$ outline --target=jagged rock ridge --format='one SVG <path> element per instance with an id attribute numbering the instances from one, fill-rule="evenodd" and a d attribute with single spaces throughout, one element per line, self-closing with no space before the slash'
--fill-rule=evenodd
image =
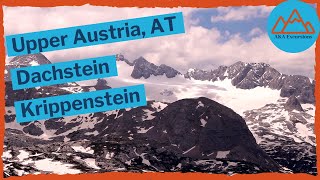
<path id="1" fill-rule="evenodd" d="M 314 103 L 315 101 L 314 90 L 315 86 L 315 82 L 313 79 L 312 81 L 307 77 L 299 75 L 286 75 L 279 72 L 273 68 L 269 65 L 264 63 L 250 63 L 238 62 L 230 66 L 221 66 L 214 70 L 210 71 L 205 71 L 196 69 L 192 69 L 187 72 L 184 76 L 187 78 L 193 78 L 197 80 L 207 80 L 212 81 L 223 80 L 227 78 L 231 80 L 232 84 L 238 88 L 245 89 L 252 89 L 256 87 L 268 87 L 272 89 L 276 89 L 281 90 L 280 97 L 285 97 L 296 96 L 298 100 L 302 103 Z"/>
<path id="2" fill-rule="evenodd" d="M 176 76 L 181 73 L 169 66 L 162 64 L 160 66 L 154 65 L 156 64 L 151 63 L 142 57 L 140 57 L 137 59 L 132 62 L 134 63 L 132 63 L 126 59 L 121 55 L 118 55 L 117 58 L 118 61 L 125 61 L 128 65 L 133 66 L 134 66 L 134 68 L 131 74 L 131 77 L 135 79 L 140 79 L 141 77 L 148 78 L 152 75 L 155 76 L 159 76 L 164 75 L 168 78 L 172 78 Z"/>

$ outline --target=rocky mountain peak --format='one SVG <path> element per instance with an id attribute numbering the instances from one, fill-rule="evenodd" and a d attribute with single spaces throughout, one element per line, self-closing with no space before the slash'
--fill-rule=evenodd
<path id="1" fill-rule="evenodd" d="M 184 77 L 190 79 L 192 78 L 198 80 L 211 80 L 212 78 L 213 73 L 210 71 L 206 71 L 198 69 L 194 69 L 192 68 L 191 70 L 190 68 L 186 74 L 184 74 Z"/>
<path id="2" fill-rule="evenodd" d="M 51 64 L 51 63 L 43 54 L 39 53 L 40 54 L 34 54 L 19 56 L 17 56 L 12 59 L 6 64 L 5 65 L 5 81 L 11 81 L 10 70 L 10 69 L 24 67 L 31 66 L 35 66 L 43 64 Z"/>
<path id="3" fill-rule="evenodd" d="M 291 95 L 286 102 L 284 106 L 286 107 L 284 108 L 290 111 L 295 110 L 300 111 L 304 111 L 298 99 L 293 95 Z"/>
<path id="4" fill-rule="evenodd" d="M 173 68 L 163 64 L 159 66 L 156 65 L 147 61 L 144 57 L 140 57 L 132 62 L 134 67 L 131 77 L 138 79 L 142 77 L 147 78 L 148 78 L 152 75 L 157 76 L 166 75 L 167 78 L 172 78 L 181 73 L 174 69 Z"/>
<path id="5" fill-rule="evenodd" d="M 97 81 L 96 85 L 94 86 L 96 90 L 100 90 L 109 89 L 112 87 L 108 86 L 107 80 L 105 79 L 99 78 Z"/>
<path id="6" fill-rule="evenodd" d="M 263 82 L 264 78 L 262 77 L 267 70 L 267 68 L 271 66 L 270 65 L 263 63 L 250 63 L 238 62 L 228 67 L 227 70 L 228 78 L 232 80 L 232 84 L 237 87 L 243 89 L 250 89 L 254 88 L 258 86 L 264 86 Z"/>
<path id="7" fill-rule="evenodd" d="M 44 64 L 51 64 L 51 63 L 43 54 L 39 53 L 40 54 L 34 54 L 19 56 L 14 57 L 9 63 L 9 64 L 19 66 L 34 66 Z"/>
<path id="8" fill-rule="evenodd" d="M 116 54 L 116 60 L 121 61 L 125 60 L 124 55 L 122 54 Z"/>
<path id="9" fill-rule="evenodd" d="M 229 66 L 220 66 L 216 69 L 210 71 L 206 71 L 197 69 L 190 69 L 184 76 L 189 79 L 203 80 L 216 81 L 218 80 L 231 79 L 231 83 L 238 88 L 243 89 L 252 89 L 256 87 L 267 87 L 273 89 L 281 90 L 280 97 L 289 97 L 292 95 L 296 96 L 298 100 L 302 103 L 315 103 L 314 88 L 314 81 L 307 77 L 299 75 L 289 75 L 283 74 L 278 71 L 272 67 L 268 64 L 264 63 L 247 63 L 239 61 Z"/>
<path id="10" fill-rule="evenodd" d="M 136 59 L 134 61 L 133 60 L 134 64 L 144 64 L 153 65 L 155 64 L 151 63 L 144 58 L 145 57 L 140 56 L 140 57 Z"/>
<path id="11" fill-rule="evenodd" d="M 170 104 L 160 112 L 154 120 L 156 124 L 154 126 L 148 133 L 148 137 L 162 144 L 172 144 L 176 145 L 184 156 L 200 159 L 201 158 L 226 158 L 232 161 L 241 161 L 244 159 L 249 162 L 259 165 L 261 169 L 269 169 L 270 172 L 277 169 L 278 165 L 271 160 L 259 147 L 256 143 L 255 139 L 249 130 L 243 118 L 232 110 L 214 101 L 204 97 L 201 98 L 180 100 Z M 226 153 L 222 156 L 220 153 Z"/>
<path id="12" fill-rule="evenodd" d="M 126 62 L 129 66 L 133 66 L 135 64 L 129 61 L 129 60 L 124 57 L 125 56 L 121 54 L 117 54 L 116 57 L 116 61 L 122 61 Z"/>
<path id="13" fill-rule="evenodd" d="M 203 80 L 214 81 L 219 80 L 223 80 L 226 78 L 225 73 L 227 69 L 227 66 L 219 66 L 218 68 L 210 71 L 201 70 L 201 69 L 192 68 L 188 70 L 186 74 L 184 74 L 184 77 L 188 79 Z"/>

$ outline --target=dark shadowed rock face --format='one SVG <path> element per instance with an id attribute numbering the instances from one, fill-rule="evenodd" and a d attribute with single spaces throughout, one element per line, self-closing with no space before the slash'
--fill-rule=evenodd
<path id="1" fill-rule="evenodd" d="M 5 84 L 5 102 L 6 106 L 13 106 L 15 101 L 25 100 L 30 98 L 34 96 L 37 91 L 35 88 L 31 88 L 18 90 L 14 90 L 12 89 L 12 85 L 11 81 L 6 81 Z"/>
<path id="2" fill-rule="evenodd" d="M 230 109 L 216 102 L 206 98 L 201 98 L 197 99 L 188 99 L 180 100 L 169 105 L 165 109 L 160 112 L 154 120 L 156 123 L 152 129 L 148 133 L 148 138 L 153 140 L 163 145 L 167 144 L 168 146 L 173 145 L 177 146 L 179 150 L 175 153 L 180 153 L 184 156 L 200 159 L 207 158 L 227 158 L 228 160 L 241 161 L 245 161 L 256 164 L 262 169 L 271 171 L 275 171 L 279 168 L 276 163 L 272 160 L 260 149 L 242 117 L 240 116 Z"/>
<path id="3" fill-rule="evenodd" d="M 293 95 L 291 96 L 290 96 L 285 104 L 285 109 L 292 111 L 292 110 L 303 111 L 303 109 L 298 99 Z"/>
<path id="4" fill-rule="evenodd" d="M 98 79 L 96 85 L 93 87 L 97 90 L 99 90 L 110 89 L 111 87 L 107 85 L 107 83 L 108 85 L 107 80 L 103 79 Z"/>
<path id="5" fill-rule="evenodd" d="M 39 122 L 35 121 L 36 122 L 31 123 L 25 127 L 23 128 L 23 132 L 24 132 L 31 135 L 35 136 L 39 136 L 43 134 L 44 133 L 40 127 L 39 126 Z"/>
<path id="6" fill-rule="evenodd" d="M 132 77 L 136 79 L 138 79 L 142 77 L 147 78 L 148 78 L 152 75 L 156 76 L 165 75 L 166 75 L 167 78 L 172 78 L 179 74 L 181 74 L 180 73 L 171 67 L 167 66 L 162 64 L 163 65 L 158 66 L 154 64 L 149 62 L 142 57 L 136 59 L 133 64 L 134 64 L 134 68 L 132 73 L 131 76 Z"/>
<path id="7" fill-rule="evenodd" d="M 265 85 L 262 83 L 266 83 L 266 78 L 262 77 L 266 71 L 269 67 L 269 65 L 264 63 L 248 63 L 238 62 L 228 68 L 227 72 L 232 80 L 232 84 L 237 87 L 243 89 L 250 89 L 254 88 L 258 86 L 263 86 Z M 274 77 L 268 77 L 271 79 Z"/>
<path id="8" fill-rule="evenodd" d="M 310 82 L 310 79 L 307 77 L 302 76 L 298 75 L 293 75 L 291 76 L 286 76 L 286 78 L 284 78 L 283 86 L 282 86 L 280 94 L 283 97 L 289 97 L 293 95 L 297 97 L 298 100 L 302 103 L 314 103 L 315 101 L 314 91 L 315 89 L 315 81 Z"/>
<path id="9" fill-rule="evenodd" d="M 10 81 L 11 81 L 10 69 L 21 67 L 19 66 L 9 64 L 5 64 L 5 70 L 4 74 L 5 82 Z"/>

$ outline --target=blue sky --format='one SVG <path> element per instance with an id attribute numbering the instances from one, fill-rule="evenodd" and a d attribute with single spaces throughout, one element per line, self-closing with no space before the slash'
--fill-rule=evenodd
<path id="1" fill-rule="evenodd" d="M 198 19 L 199 21 L 199 25 L 205 28 L 210 29 L 214 27 L 218 29 L 218 30 L 222 32 L 228 31 L 231 35 L 234 34 L 240 34 L 240 38 L 241 37 L 247 41 L 251 40 L 251 39 L 256 36 L 248 36 L 251 30 L 255 28 L 259 28 L 264 33 L 266 33 L 267 25 L 267 17 L 259 17 L 246 20 L 225 21 L 211 22 L 211 18 L 219 15 L 219 14 L 216 9 L 204 9 L 200 11 L 197 11 L 190 16 L 194 20 Z M 236 9 L 240 9 L 238 8 L 233 8 Z"/>

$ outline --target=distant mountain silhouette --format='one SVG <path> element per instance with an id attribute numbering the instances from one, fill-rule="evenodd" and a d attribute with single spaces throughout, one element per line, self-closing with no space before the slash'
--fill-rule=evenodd
<path id="1" fill-rule="evenodd" d="M 314 34 L 315 32 L 315 31 L 311 23 L 310 22 L 306 22 L 306 24 L 300 15 L 297 9 L 294 9 L 291 14 L 288 20 L 286 22 L 285 19 L 281 16 L 279 17 L 272 30 L 272 33 L 275 34 Z"/>

